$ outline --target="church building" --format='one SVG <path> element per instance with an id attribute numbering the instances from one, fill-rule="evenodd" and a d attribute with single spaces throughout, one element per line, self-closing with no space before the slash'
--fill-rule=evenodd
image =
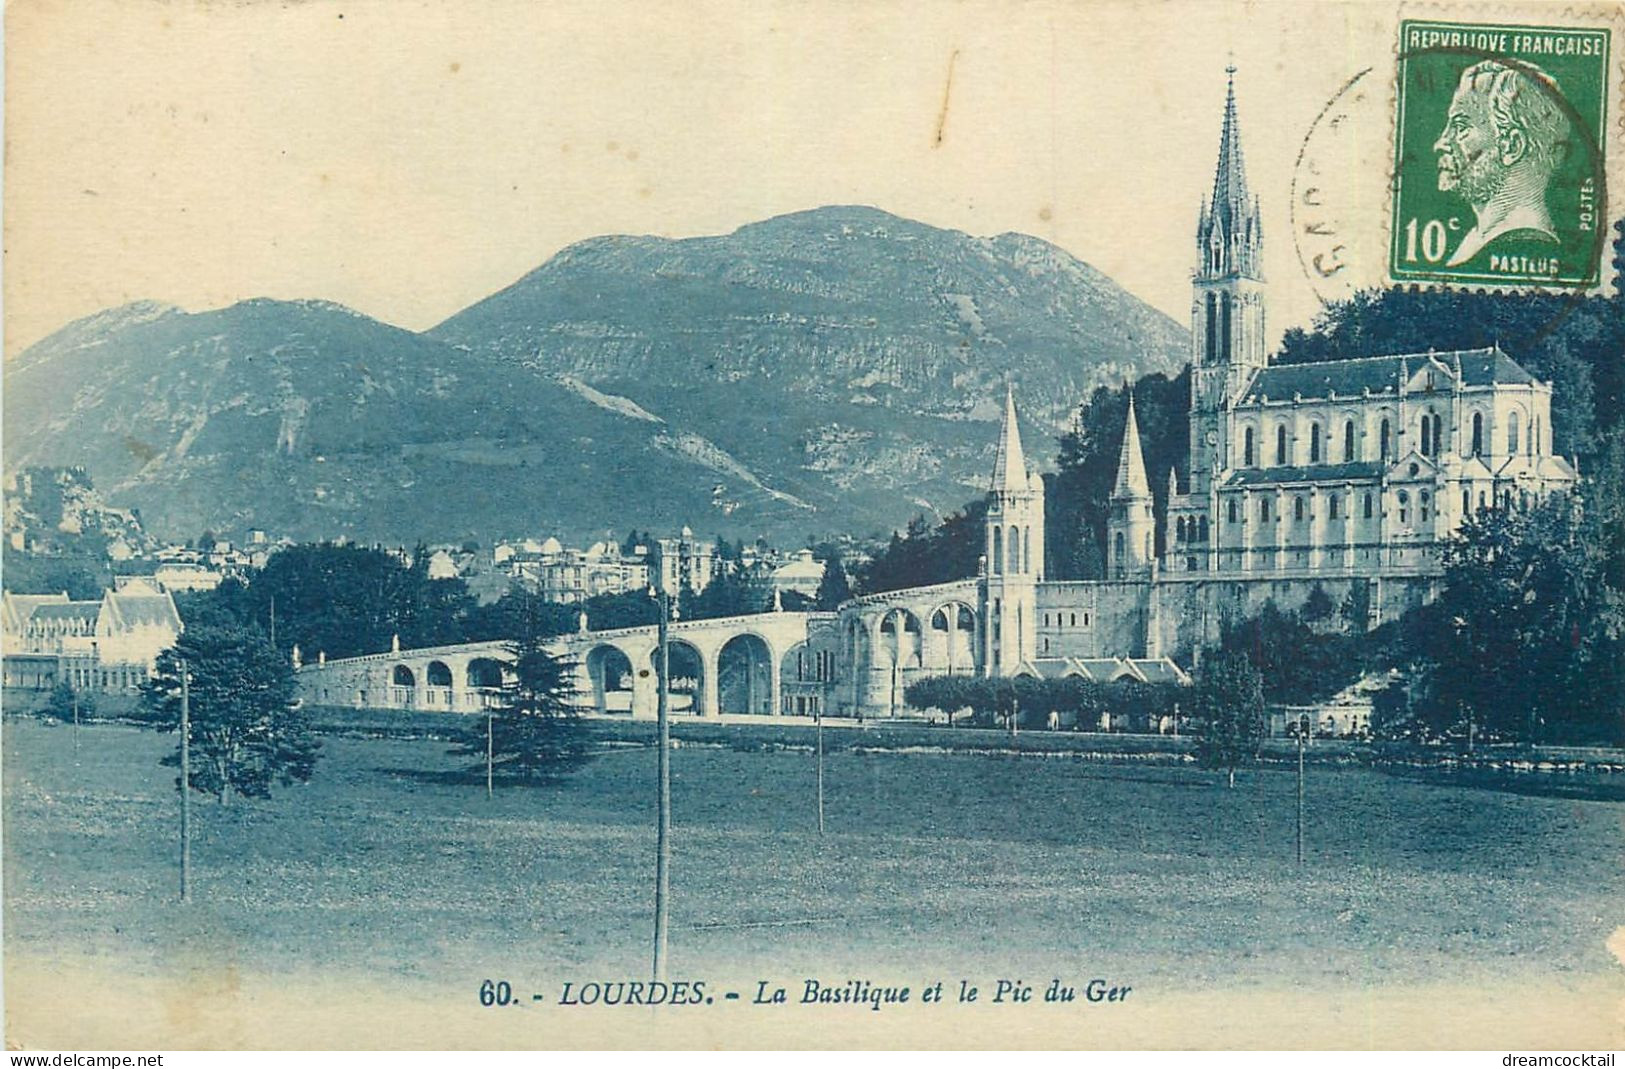
<path id="1" fill-rule="evenodd" d="M 1232 80 L 1227 91 L 1213 188 L 1197 222 L 1191 317 L 1190 454 L 1183 471 L 1147 472 L 1132 396 L 1109 506 L 1104 579 L 1060 582 L 1044 577 L 1044 486 L 1023 453 L 1013 394 L 1007 393 L 988 503 L 983 567 L 975 580 L 859 597 L 841 608 L 838 621 L 810 624 L 809 645 L 829 647 L 835 664 L 828 707 L 861 716 L 899 711 L 901 690 L 916 678 L 955 671 L 988 675 L 1080 676 L 1100 680 L 1181 676 L 1220 635 L 1224 623 L 1254 616 L 1268 601 L 1287 611 L 1301 608 L 1316 589 L 1356 614 L 1355 626 L 1375 626 L 1431 599 L 1441 571 L 1440 547 L 1475 510 L 1492 505 L 1523 506 L 1576 483 L 1576 469 L 1551 449 L 1551 384 L 1539 381 L 1501 349 L 1375 355 L 1315 363 L 1271 365 L 1266 349 L 1266 299 L 1259 203 L 1248 187 Z M 1151 477 L 1165 478 L 1170 492 L 1161 539 L 1151 489 Z M 974 637 L 975 657 L 951 656 L 960 632 Z"/>

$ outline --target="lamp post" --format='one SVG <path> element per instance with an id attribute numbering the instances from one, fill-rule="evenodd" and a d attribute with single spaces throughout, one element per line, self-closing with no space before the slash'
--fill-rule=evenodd
<path id="1" fill-rule="evenodd" d="M 1303 864 L 1304 858 L 1305 755 L 1306 739 L 1310 724 L 1309 717 L 1305 714 L 1300 717 L 1297 735 L 1297 795 L 1296 818 L 1296 860 L 1299 865 Z"/>
<path id="2" fill-rule="evenodd" d="M 191 831 L 190 824 L 190 722 L 189 667 L 185 659 L 180 659 L 179 667 L 181 689 L 180 724 L 181 745 L 180 760 L 181 826 L 180 895 L 183 902 L 189 900 Z"/>
<path id="3" fill-rule="evenodd" d="M 666 973 L 669 907 L 671 805 L 670 786 L 669 687 L 669 627 L 671 608 L 668 594 L 663 586 L 651 592 L 657 600 L 658 610 L 657 772 L 657 845 L 653 969 L 653 977 L 656 982 L 664 981 Z"/>

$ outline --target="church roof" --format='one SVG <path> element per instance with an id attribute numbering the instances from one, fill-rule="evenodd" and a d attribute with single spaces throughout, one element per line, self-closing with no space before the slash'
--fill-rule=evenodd
<path id="1" fill-rule="evenodd" d="M 1238 470 L 1232 473 L 1224 484 L 1225 488 L 1307 482 L 1361 481 L 1378 478 L 1387 465 L 1381 461 L 1360 461 L 1338 464 L 1276 467 Z"/>
<path id="2" fill-rule="evenodd" d="M 1282 401 L 1300 396 L 1306 398 L 1359 397 L 1366 389 L 1373 393 L 1396 392 L 1406 376 L 1431 365 L 1446 377 L 1441 388 L 1450 388 L 1458 360 L 1463 386 L 1531 384 L 1537 380 L 1497 346 L 1481 349 L 1379 356 L 1298 364 L 1273 365 L 1259 370 L 1243 393 L 1242 403 L 1258 403 L 1266 398 Z"/>
<path id="3" fill-rule="evenodd" d="M 1019 433 L 1019 428 L 1013 397 L 1013 389 L 1007 387 L 1006 403 L 998 442 L 993 481 L 993 491 L 1026 491 L 1029 487 L 1027 469 Z"/>
<path id="4" fill-rule="evenodd" d="M 1119 463 L 1112 498 L 1147 498 L 1151 496 L 1144 463 L 1132 393 L 1130 393 L 1124 436 L 1120 452 Z"/>

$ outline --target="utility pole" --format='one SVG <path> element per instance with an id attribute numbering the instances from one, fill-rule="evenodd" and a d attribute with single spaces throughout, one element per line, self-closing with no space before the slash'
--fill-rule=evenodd
<path id="1" fill-rule="evenodd" d="M 816 743 L 816 789 L 817 823 L 818 832 L 821 837 L 825 831 L 824 810 L 824 752 L 822 722 L 822 710 L 821 705 L 815 707 Z"/>
<path id="2" fill-rule="evenodd" d="M 494 715 L 488 710 L 487 714 L 486 781 L 488 801 L 493 797 L 493 737 L 494 733 L 493 726 Z"/>
<path id="3" fill-rule="evenodd" d="M 179 662 L 181 689 L 181 752 L 180 756 L 181 826 L 180 895 L 183 902 L 189 900 L 191 827 L 190 814 L 190 734 L 189 669 L 186 661 L 182 658 Z"/>
<path id="4" fill-rule="evenodd" d="M 658 788 L 657 815 L 657 863 L 656 872 L 653 977 L 656 982 L 665 981 L 667 956 L 671 849 L 670 842 L 671 820 L 669 710 L 669 651 L 668 636 L 670 613 L 669 596 L 662 585 L 657 595 L 659 613 L 658 622 L 658 654 L 657 733 L 658 750 L 657 767 Z"/>
<path id="5" fill-rule="evenodd" d="M 1296 861 L 1301 866 L 1304 860 L 1304 817 L 1305 795 L 1305 751 L 1308 720 L 1306 716 L 1300 720 L 1297 736 L 1297 795 L 1296 818 Z"/>

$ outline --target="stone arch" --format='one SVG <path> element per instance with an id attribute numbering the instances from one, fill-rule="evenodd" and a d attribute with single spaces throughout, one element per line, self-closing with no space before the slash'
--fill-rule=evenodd
<path id="1" fill-rule="evenodd" d="M 468 662 L 465 672 L 466 685 L 473 690 L 490 691 L 500 689 L 503 684 L 503 666 L 500 661 L 489 657 L 476 657 Z"/>
<path id="2" fill-rule="evenodd" d="M 394 665 L 391 675 L 392 686 L 414 688 L 416 684 L 416 676 L 412 669 L 404 663 Z"/>
<path id="3" fill-rule="evenodd" d="M 700 715 L 706 710 L 706 689 L 711 681 L 707 678 L 706 661 L 698 647 L 683 639 L 669 638 L 668 643 L 668 656 L 670 668 L 670 712 Z M 654 670 L 658 687 L 659 678 L 659 649 L 658 644 L 649 654 L 650 665 Z"/>
<path id="4" fill-rule="evenodd" d="M 632 709 L 634 684 L 632 660 L 620 647 L 606 643 L 594 647 L 586 654 L 585 663 L 592 690 L 594 708 L 599 713 L 630 713 Z"/>
<path id="5" fill-rule="evenodd" d="M 753 632 L 745 632 L 733 636 L 720 647 L 717 658 L 717 687 L 719 711 L 726 713 L 741 713 L 759 715 L 770 715 L 776 712 L 772 684 L 774 654 L 771 645 L 761 636 Z"/>
<path id="6" fill-rule="evenodd" d="M 453 677 L 450 667 L 444 661 L 435 660 L 428 663 L 425 670 L 425 681 L 428 686 L 450 688 L 453 684 Z"/>

